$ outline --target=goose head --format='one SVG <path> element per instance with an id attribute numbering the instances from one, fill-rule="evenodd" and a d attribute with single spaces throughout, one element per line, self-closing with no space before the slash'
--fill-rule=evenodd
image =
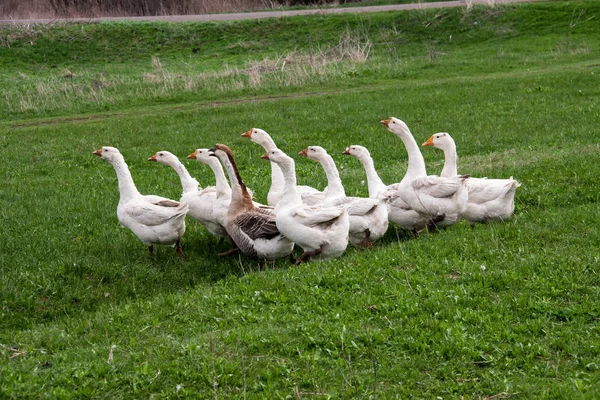
<path id="1" fill-rule="evenodd" d="M 270 149 L 267 153 L 262 155 L 260 159 L 265 159 L 275 163 L 282 166 L 287 166 L 293 164 L 293 159 L 286 154 L 282 151 L 278 149 Z"/>
<path id="2" fill-rule="evenodd" d="M 441 132 L 433 135 L 425 142 L 421 146 L 430 146 L 435 147 L 442 150 L 449 149 L 454 145 L 454 141 L 451 137 L 447 132 Z"/>
<path id="3" fill-rule="evenodd" d="M 117 148 L 109 146 L 104 146 L 99 149 L 91 153 L 107 161 L 113 163 L 111 162 L 122 161 L 123 157 Z"/>
<path id="4" fill-rule="evenodd" d="M 358 145 L 352 145 L 348 147 L 341 153 L 344 155 L 349 155 L 359 159 L 366 158 L 370 157 L 370 152 L 365 147 Z"/>
<path id="5" fill-rule="evenodd" d="M 328 154 L 326 150 L 323 147 L 319 146 L 309 146 L 303 150 L 298 153 L 300 155 L 318 161 L 325 159 L 325 158 Z"/>
<path id="6" fill-rule="evenodd" d="M 179 160 L 178 159 L 174 154 L 173 154 L 167 151 L 160 151 L 148 158 L 148 161 L 151 161 L 158 162 L 165 165 L 172 165 Z"/>
<path id="7" fill-rule="evenodd" d="M 385 120 L 381 120 L 380 123 L 386 126 L 389 131 L 399 136 L 403 136 L 410 135 L 410 132 L 406 123 L 399 119 L 394 117 L 390 117 L 390 118 Z"/>
<path id="8" fill-rule="evenodd" d="M 233 153 L 231 149 L 226 145 L 222 144 L 216 144 L 210 149 L 209 150 L 209 156 L 217 157 L 222 160 L 227 158 L 228 159 L 233 159 Z"/>
<path id="9" fill-rule="evenodd" d="M 267 151 L 273 148 L 277 148 L 277 147 L 270 136 L 267 132 L 261 129 L 257 128 L 253 128 L 242 134 L 242 137 L 245 137 L 258 144 L 264 147 Z"/>
<path id="10" fill-rule="evenodd" d="M 211 152 L 209 149 L 205 148 L 201 148 L 197 149 L 191 154 L 186 157 L 189 159 L 194 159 L 205 164 L 210 164 L 212 160 L 214 160 L 211 156 Z"/>

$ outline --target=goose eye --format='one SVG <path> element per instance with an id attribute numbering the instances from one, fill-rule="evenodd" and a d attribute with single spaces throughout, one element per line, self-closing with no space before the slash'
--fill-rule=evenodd
<path id="1" fill-rule="evenodd" d="M 164 154 L 163 153 L 159 153 L 159 156 L 164 156 Z"/>
<path id="2" fill-rule="evenodd" d="M 105 152 L 108 152 L 108 150 L 106 149 L 102 150 Z"/>

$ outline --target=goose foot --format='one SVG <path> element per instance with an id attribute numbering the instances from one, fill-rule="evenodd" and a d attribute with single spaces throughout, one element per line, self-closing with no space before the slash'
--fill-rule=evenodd
<path id="1" fill-rule="evenodd" d="M 153 245 L 148 245 L 150 246 L 146 246 L 148 247 L 149 255 L 152 256 L 153 252 Z"/>
<path id="2" fill-rule="evenodd" d="M 236 248 L 232 248 L 224 252 L 218 253 L 217 255 L 221 257 L 223 257 L 231 255 L 237 253 L 239 250 L 239 248 L 235 247 Z"/>
<path id="3" fill-rule="evenodd" d="M 227 256 L 234 254 L 239 251 L 239 247 L 237 245 L 231 237 L 229 237 L 229 239 L 231 243 L 231 249 L 221 253 L 218 253 L 218 256 L 224 257 Z"/>
<path id="4" fill-rule="evenodd" d="M 438 227 L 437 224 L 445 219 L 445 215 L 440 215 L 433 218 L 428 222 L 426 227 L 428 232 L 430 233 L 434 233 L 438 231 Z"/>
<path id="5" fill-rule="evenodd" d="M 312 251 L 306 251 L 302 253 L 298 259 L 297 258 L 295 264 L 296 266 L 302 263 L 307 257 L 309 258 L 313 256 L 318 255 L 322 252 L 322 247 Z"/>
<path id="6" fill-rule="evenodd" d="M 177 254 L 181 260 L 184 260 L 184 256 L 181 244 L 180 245 L 180 240 L 177 240 L 176 245 L 176 250 Z"/>

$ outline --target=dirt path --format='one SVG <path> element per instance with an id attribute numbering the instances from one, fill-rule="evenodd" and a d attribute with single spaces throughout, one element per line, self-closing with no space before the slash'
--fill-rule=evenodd
<path id="1" fill-rule="evenodd" d="M 58 19 L 3 20 L 0 20 L 0 24 L 19 24 L 42 23 L 65 22 L 93 22 L 115 20 L 137 20 L 177 22 L 212 21 L 221 21 L 296 16 L 301 15 L 320 15 L 346 13 L 380 12 L 385 11 L 407 10 L 431 8 L 443 8 L 465 6 L 468 4 L 480 4 L 487 5 L 530 2 L 535 2 L 541 0 L 462 0 L 458 1 L 448 1 L 377 6 L 353 7 L 326 8 L 299 10 L 274 11 L 238 13 L 216 14 L 188 15 L 162 16 L 128 17 L 84 18 Z"/>

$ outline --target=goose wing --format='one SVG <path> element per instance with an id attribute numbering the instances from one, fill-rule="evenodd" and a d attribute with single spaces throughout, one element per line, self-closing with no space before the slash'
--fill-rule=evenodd
<path id="1" fill-rule="evenodd" d="M 444 178 L 436 176 L 429 176 L 415 179 L 410 183 L 414 189 L 422 194 L 433 197 L 438 198 L 450 197 L 459 190 L 464 183 L 463 182 L 466 177 Z"/>
<path id="2" fill-rule="evenodd" d="M 176 217 L 186 214 L 189 208 L 186 202 L 180 203 L 172 200 L 164 199 L 155 203 L 147 202 L 131 202 L 123 205 L 123 212 L 135 221 L 140 224 L 148 226 L 156 226 L 164 224 Z"/>
<path id="3" fill-rule="evenodd" d="M 506 193 L 512 189 L 514 180 L 508 179 L 468 179 L 467 184 L 469 195 L 469 202 L 478 203 L 483 203 L 495 199 L 503 197 Z"/>
<path id="4" fill-rule="evenodd" d="M 341 216 L 344 212 L 344 207 L 329 207 L 325 208 L 317 207 L 298 207 L 290 214 L 302 224 L 308 226 L 312 226 L 331 221 Z"/>
<path id="5" fill-rule="evenodd" d="M 380 200 L 376 199 L 367 198 L 351 197 L 342 197 L 335 200 L 333 205 L 341 205 L 348 204 L 348 213 L 353 216 L 358 215 L 363 215 L 367 214 L 379 205 Z"/>
<path id="6" fill-rule="evenodd" d="M 268 239 L 272 238 L 280 234 L 275 222 L 275 217 L 272 213 L 260 212 L 247 212 L 236 217 L 233 222 L 243 233 L 253 240 L 260 239 L 258 238 Z"/>

